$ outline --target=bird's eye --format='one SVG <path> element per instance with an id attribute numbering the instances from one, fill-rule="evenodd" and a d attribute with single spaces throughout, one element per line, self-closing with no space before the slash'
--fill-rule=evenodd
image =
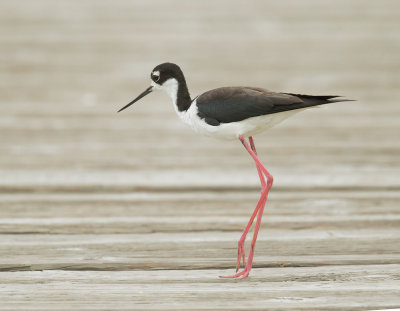
<path id="1" fill-rule="evenodd" d="M 154 82 L 158 82 L 160 78 L 160 76 L 159 72 L 153 72 L 152 74 L 152 78 Z"/>

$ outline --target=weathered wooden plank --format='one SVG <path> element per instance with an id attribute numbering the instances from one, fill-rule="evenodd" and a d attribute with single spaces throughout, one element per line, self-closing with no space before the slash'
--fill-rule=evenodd
<path id="1" fill-rule="evenodd" d="M 236 241 L 232 238 L 227 241 L 212 241 L 208 242 L 206 238 L 201 241 L 181 241 L 171 234 L 165 242 L 156 242 L 157 235 L 151 240 L 137 236 L 120 238 L 112 235 L 89 237 L 80 234 L 74 238 L 61 235 L 55 243 L 54 237 L 50 240 L 42 236 L 35 244 L 30 242 L 10 244 L 6 243 L 1 248 L 2 253 L 7 254 L 0 262 L 0 271 L 51 270 L 114 270 L 118 271 L 139 270 L 209 269 L 223 268 L 233 270 L 236 262 Z M 261 237 L 258 243 L 254 267 L 274 267 L 287 266 L 291 267 L 304 266 L 346 265 L 353 264 L 365 265 L 378 264 L 396 264 L 400 262 L 399 246 L 400 242 L 398 238 L 384 238 L 379 239 L 365 238 L 312 239 L 283 241 L 272 241 Z M 24 236 L 29 241 L 33 239 L 28 236 Z M 64 243 L 59 242 L 61 238 L 65 239 Z M 220 234 L 212 234 L 219 238 Z M 197 239 L 205 236 L 201 234 Z M 85 242 L 79 242 L 78 238 Z"/>
<path id="2" fill-rule="evenodd" d="M 22 6 L 16 1 L 2 0 L 0 14 L 0 80 L 0 310 L 367 310 L 400 307 L 400 226 L 400 177 L 399 68 L 398 1 L 337 0 L 331 3 L 309 0 L 296 3 L 292 1 L 195 1 L 185 6 L 179 1 L 143 1 L 115 0 L 112 5 L 99 1 L 28 1 Z M 198 136 L 179 122 L 165 94 L 153 94 L 124 115 L 115 112 L 144 87 L 155 61 L 172 60 L 183 66 L 193 96 L 211 88 L 227 85 L 254 85 L 276 90 L 319 94 L 334 93 L 358 100 L 300 113 L 277 128 L 256 138 L 258 151 L 275 178 L 256 248 L 255 269 L 249 279 L 240 282 L 217 279 L 218 275 L 233 272 L 237 240 L 257 200 L 260 185 L 251 160 L 238 142 L 221 142 Z"/>
<path id="3" fill-rule="evenodd" d="M 210 309 L 233 310 L 263 309 L 280 310 L 320 309 L 329 310 L 363 310 L 367 306 L 372 309 L 393 308 L 400 306 L 400 299 L 398 293 L 400 265 L 371 265 L 367 266 L 342 266 L 303 268 L 282 268 L 256 269 L 256 276 L 244 282 L 236 282 L 214 278 L 225 270 L 157 271 L 91 272 L 86 271 L 78 272 L 59 271 L 2 273 L 0 296 L 1 301 L 0 310 L 66 310 L 72 307 L 78 307 L 84 310 L 131 309 L 150 310 L 203 310 Z M 27 302 L 35 301 L 34 305 Z"/>
<path id="4" fill-rule="evenodd" d="M 249 217 L 225 217 L 221 216 L 209 217 L 202 217 L 198 216 L 192 217 L 163 217 L 161 216 L 156 218 L 152 217 L 113 217 L 101 218 L 97 217 L 85 218 L 54 218 L 48 219 L 38 218 L 34 219 L 30 218 L 14 219 L 0 219 L 0 233 L 43 233 L 58 234 L 62 233 L 66 234 L 89 233 L 95 234 L 108 233 L 126 233 L 130 232 L 139 233 L 164 232 L 213 231 L 239 231 L 247 222 Z M 385 216 L 376 215 L 374 216 L 315 216 L 311 218 L 284 216 L 265 216 L 264 225 L 269 228 L 281 228 L 289 230 L 295 230 L 315 228 L 336 229 L 353 229 L 369 227 L 372 229 L 384 227 L 400 227 L 400 215 L 396 216 L 391 215 Z"/>
<path id="5" fill-rule="evenodd" d="M 127 171 L 117 170 L 86 172 L 64 170 L 6 171 L 0 171 L 0 185 L 3 193 L 18 192 L 100 192 L 167 191 L 189 191 L 198 190 L 202 191 L 251 190 L 255 191 L 260 188 L 258 178 L 250 164 L 246 169 L 227 170 L 215 169 L 193 169 L 188 170 L 172 168 L 160 171 L 144 170 Z M 400 187 L 400 170 L 396 168 L 366 169 L 354 171 L 349 167 L 339 169 L 334 167 L 327 168 L 323 167 L 318 168 L 314 164 L 314 168 L 302 167 L 286 169 L 280 168 L 273 171 L 276 180 L 272 191 L 277 190 L 344 190 L 351 191 L 368 190 L 372 191 L 381 190 L 393 190 L 398 191 Z"/>
<path id="6" fill-rule="evenodd" d="M 3 195 L 3 207 L 7 207 L 9 218 L 4 214 L 0 221 L 0 232 L 9 234 L 1 236 L 0 251 L 9 255 L 1 259 L 1 270 L 49 269 L 147 269 L 170 269 L 230 267 L 234 263 L 236 242 L 252 210 L 249 201 L 257 199 L 258 193 L 251 192 L 237 193 L 226 192 L 206 193 L 165 193 L 102 194 L 45 194 Z M 399 227 L 398 192 L 339 192 L 334 199 L 330 192 L 278 192 L 271 196 L 271 203 L 266 211 L 257 246 L 256 264 L 260 267 L 282 265 L 295 265 L 347 264 L 357 262 L 362 265 L 376 263 L 398 263 L 400 250 Z M 116 218 L 115 214 L 125 216 Z M 40 252 L 40 259 L 35 255 Z"/>

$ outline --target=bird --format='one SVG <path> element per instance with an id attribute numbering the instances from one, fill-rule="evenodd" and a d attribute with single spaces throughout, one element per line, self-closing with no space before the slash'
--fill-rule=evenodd
<path id="1" fill-rule="evenodd" d="M 293 93 L 273 92 L 263 88 L 255 87 L 222 87 L 210 90 L 191 99 L 185 77 L 180 67 L 173 63 L 168 62 L 157 65 L 150 73 L 151 85 L 134 99 L 118 111 L 119 113 L 153 91 L 160 90 L 164 91 L 171 97 L 175 111 L 181 120 L 197 133 L 225 140 L 239 140 L 255 162 L 261 186 L 261 194 L 256 206 L 238 242 L 236 265 L 236 273 L 220 277 L 224 278 L 245 279 L 249 276 L 253 262 L 255 247 L 263 213 L 269 193 L 273 183 L 273 177 L 260 160 L 257 153 L 253 136 L 271 128 L 296 113 L 308 108 L 337 102 L 350 101 L 339 96 L 302 95 Z M 246 237 L 256 217 L 257 217 L 252 240 L 248 257 L 246 262 L 244 245 Z"/>

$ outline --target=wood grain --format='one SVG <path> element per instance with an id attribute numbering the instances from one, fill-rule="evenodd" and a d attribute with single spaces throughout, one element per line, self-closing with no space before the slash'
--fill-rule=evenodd
<path id="1" fill-rule="evenodd" d="M 316 1 L 178 1 L 56 1 L 44 0 L 22 3 L 6 0 L 0 3 L 0 267 L 0 310 L 376 310 L 400 308 L 400 112 L 399 37 L 400 5 L 396 0 Z M 198 136 L 179 122 L 166 95 L 153 93 L 121 114 L 115 112 L 148 86 L 150 69 L 164 61 L 175 61 L 184 69 L 192 97 L 212 88 L 229 85 L 250 85 L 285 92 L 341 95 L 357 100 L 302 112 L 266 133 L 255 137 L 258 153 L 275 178 L 257 242 L 254 267 L 250 277 L 242 281 L 221 279 L 217 276 L 234 273 L 237 241 L 258 199 L 259 181 L 252 161 L 239 142 L 222 142 Z"/>

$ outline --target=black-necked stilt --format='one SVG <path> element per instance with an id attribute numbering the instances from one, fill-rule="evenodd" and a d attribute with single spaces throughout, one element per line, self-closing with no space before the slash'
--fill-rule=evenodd
<path id="1" fill-rule="evenodd" d="M 151 73 L 151 86 L 119 111 L 123 110 L 153 91 L 158 89 L 166 91 L 172 99 L 176 111 L 181 120 L 199 133 L 223 139 L 239 139 L 255 162 L 262 188 L 261 195 L 256 207 L 238 243 L 238 250 L 236 270 L 236 274 L 224 277 L 243 279 L 247 277 L 252 267 L 255 245 L 267 197 L 273 182 L 273 178 L 258 158 L 254 142 L 252 136 L 274 126 L 295 113 L 310 107 L 348 100 L 337 98 L 340 96 L 318 96 L 271 92 L 265 89 L 253 87 L 224 87 L 211 90 L 191 99 L 185 79 L 180 67 L 172 63 L 164 63 L 155 67 Z M 244 246 L 246 236 L 256 216 L 257 218 L 249 255 L 246 265 Z M 243 270 L 238 273 L 242 259 L 245 266 Z M 248 137 L 249 143 L 244 139 Z"/>

